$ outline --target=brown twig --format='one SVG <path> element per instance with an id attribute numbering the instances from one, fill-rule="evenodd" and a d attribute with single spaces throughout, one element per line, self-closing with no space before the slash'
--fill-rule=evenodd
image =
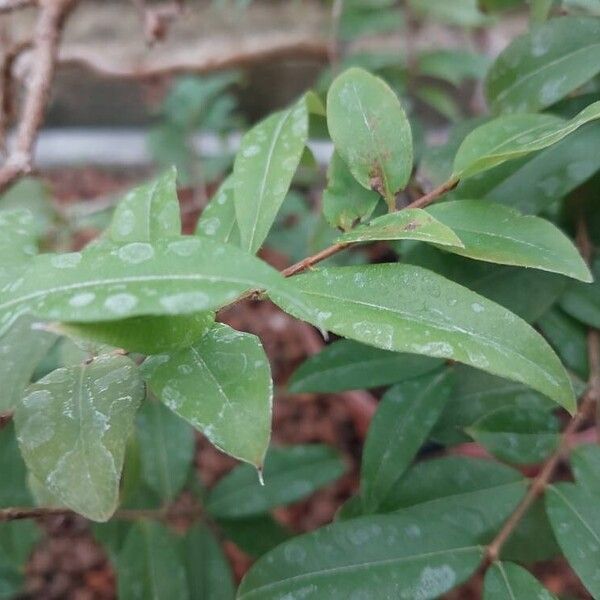
<path id="1" fill-rule="evenodd" d="M 34 33 L 32 71 L 29 77 L 26 95 L 14 145 L 10 150 L 8 157 L 0 171 L 0 193 L 19 177 L 30 172 L 32 168 L 32 156 L 37 133 L 43 121 L 55 69 L 58 47 L 62 32 L 64 21 L 75 0 L 45 0 L 40 9 Z"/>
<path id="2" fill-rule="evenodd" d="M 405 208 L 423 208 L 435 202 L 447 193 L 453 190 L 459 184 L 459 179 L 452 178 L 421 197 L 407 205 Z"/>
<path id="3" fill-rule="evenodd" d="M 183 10 L 183 0 L 176 0 L 157 6 L 149 7 L 144 0 L 132 0 L 133 3 L 140 16 L 144 29 L 144 34 L 147 44 L 151 46 L 157 42 L 164 40 L 167 35 L 169 27 L 173 20 L 179 17 Z"/>

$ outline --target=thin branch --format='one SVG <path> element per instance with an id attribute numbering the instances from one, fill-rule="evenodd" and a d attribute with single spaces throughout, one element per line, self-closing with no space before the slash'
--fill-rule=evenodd
<path id="1" fill-rule="evenodd" d="M 455 189 L 459 182 L 459 179 L 452 178 L 431 191 L 409 204 L 404 208 L 423 208 L 437 201 L 447 193 Z"/>
<path id="2" fill-rule="evenodd" d="M 0 171 L 0 193 L 18 178 L 30 172 L 32 168 L 32 156 L 37 133 L 42 124 L 54 74 L 58 49 L 65 17 L 76 0 L 46 0 L 41 7 L 35 29 L 32 68 L 28 83 L 26 95 L 14 146 L 10 151 L 7 159 Z"/>
<path id="3" fill-rule="evenodd" d="M 162 5 L 149 7 L 144 0 L 132 0 L 133 3 L 139 15 L 144 28 L 144 34 L 147 44 L 151 46 L 157 42 L 165 39 L 167 35 L 170 24 L 183 13 L 183 0 L 175 0 Z"/>
<path id="4" fill-rule="evenodd" d="M 0 0 L 0 14 L 5 13 L 11 12 L 25 8 L 30 7 L 37 5 L 37 0 Z"/>
<path id="5" fill-rule="evenodd" d="M 334 255 L 350 246 L 350 243 L 336 243 L 323 250 L 292 265 L 281 272 L 284 277 L 289 277 L 302 272 L 310 268 L 314 265 Z"/>

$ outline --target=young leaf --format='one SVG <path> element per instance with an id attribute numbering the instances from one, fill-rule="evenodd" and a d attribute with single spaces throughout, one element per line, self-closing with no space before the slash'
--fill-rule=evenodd
<path id="1" fill-rule="evenodd" d="M 489 568 L 485 576 L 483 600 L 515 600 L 520 599 L 553 600 L 557 600 L 555 596 L 542 586 L 536 578 L 523 568 L 515 564 L 511 563 L 495 562 Z"/>
<path id="2" fill-rule="evenodd" d="M 234 600 L 235 590 L 233 579 L 229 565 L 218 542 L 208 528 L 203 525 L 197 524 L 190 528 L 180 543 L 184 559 L 187 578 L 187 587 L 189 591 L 189 600 Z"/>
<path id="3" fill-rule="evenodd" d="M 261 246 L 275 220 L 278 211 L 287 193 L 296 170 L 301 159 L 308 135 L 308 111 L 306 101 L 304 97 L 289 109 L 273 114 L 246 133 L 242 139 L 241 146 L 234 163 L 234 183 L 235 211 L 241 239 L 241 247 L 254 254 Z"/>
<path id="4" fill-rule="evenodd" d="M 232 244 L 236 246 L 241 246 L 240 234 L 236 219 L 234 198 L 235 184 L 233 175 L 225 179 L 207 206 L 203 210 L 196 227 L 196 235 L 207 237 L 215 241 Z"/>
<path id="5" fill-rule="evenodd" d="M 350 68 L 337 77 L 332 84 L 327 95 L 327 124 L 336 150 L 347 165 L 355 178 L 366 189 L 378 191 L 392 210 L 395 205 L 395 195 L 405 187 L 408 182 L 413 166 L 412 136 L 409 122 L 396 95 L 384 81 L 359 68 Z"/>
<path id="6" fill-rule="evenodd" d="M 395 515 L 377 515 L 336 523 L 286 542 L 258 560 L 245 576 L 238 591 L 238 600 L 277 600 L 301 597 L 305 600 L 343 600 L 351 597 L 404 598 L 433 600 L 468 578 L 476 569 L 481 559 L 482 550 L 467 532 L 445 520 L 443 515 L 432 514 L 428 520 L 421 520 L 399 514 Z"/>
<path id="7" fill-rule="evenodd" d="M 188 591 L 185 569 L 178 551 L 176 538 L 159 522 L 140 520 L 133 525 L 128 535 L 124 546 L 117 559 L 117 571 L 118 597 L 124 600 L 165 600 L 172 598 L 186 600 L 190 598 Z"/>
<path id="8" fill-rule="evenodd" d="M 376 218 L 367 225 L 352 230 L 339 237 L 338 242 L 365 242 L 383 240 L 391 240 L 410 239 L 434 243 L 444 246 L 454 246 L 463 247 L 463 243 L 453 230 L 429 214 L 424 209 L 406 209 Z"/>
<path id="9" fill-rule="evenodd" d="M 462 243 L 450 245 L 448 251 L 471 258 L 503 264 L 537 268 L 566 275 L 585 282 L 591 282 L 593 278 L 581 255 L 569 239 L 556 227 L 548 221 L 534 216 L 523 216 L 514 209 L 498 204 L 476 200 L 459 200 L 441 203 L 430 207 L 426 210 L 437 220 L 454 231 Z"/>
<path id="10" fill-rule="evenodd" d="M 290 380 L 289 389 L 293 393 L 312 392 L 338 392 L 348 390 L 373 388 L 397 383 L 420 376 L 435 370 L 442 366 L 442 360 L 416 355 L 387 351 L 350 340 L 342 339 L 328 345 L 320 352 L 310 357 L 295 371 Z"/>
<path id="11" fill-rule="evenodd" d="M 372 213 L 380 199 L 379 195 L 375 192 L 368 190 L 358 183 L 338 153 L 334 152 L 329 165 L 327 175 L 328 183 L 322 197 L 323 213 L 328 223 L 333 227 L 347 231 L 351 229 L 356 221 L 362 221 L 368 218 Z"/>
<path id="12" fill-rule="evenodd" d="M 394 264 L 379 264 L 370 266 L 330 268 L 295 277 L 289 282 L 295 286 L 298 295 L 320 315 L 319 325 L 333 332 L 380 348 L 452 359 L 528 385 L 545 394 L 569 410 L 574 410 L 575 402 L 570 380 L 557 357 L 542 337 L 523 321 L 502 307 L 432 272 L 408 265 Z M 286 300 L 272 294 L 275 301 L 293 315 L 298 313 Z"/>
<path id="13" fill-rule="evenodd" d="M 515 412 L 529 409 L 548 413 L 554 408 L 554 404 L 544 396 L 521 384 L 498 377 L 489 374 L 463 365 L 457 365 L 455 369 L 456 373 L 456 390 L 436 424 L 432 436 L 437 442 L 447 445 L 457 444 L 469 440 L 463 431 L 476 421 L 489 413 L 502 408 L 507 408 Z"/>
<path id="14" fill-rule="evenodd" d="M 93 323 L 65 323 L 52 326 L 53 330 L 72 337 L 105 344 L 130 351 L 145 354 L 156 354 L 188 347 L 205 334 L 214 325 L 214 312 L 199 312 L 189 315 L 148 316 L 136 317 L 114 321 L 105 321 Z"/>
<path id="15" fill-rule="evenodd" d="M 151 489 L 158 494 L 163 501 L 171 501 L 178 495 L 186 481 L 194 455 L 195 443 L 193 431 L 190 426 L 157 401 L 149 399 L 144 404 L 139 412 L 137 421 L 138 425 L 137 432 L 139 440 L 142 476 L 144 480 Z"/>
<path id="16" fill-rule="evenodd" d="M 22 400 L 15 409 L 15 421 L 18 440 L 24 460 L 32 473 L 49 491 L 68 507 L 92 520 L 107 521 L 117 507 L 120 478 L 126 442 L 136 413 L 144 394 L 143 383 L 135 365 L 130 359 L 122 356 L 104 356 L 81 366 L 57 369 L 27 389 Z"/>
<path id="17" fill-rule="evenodd" d="M 565 484 L 558 484 L 549 487 L 546 493 L 546 507 L 553 530 L 559 545 L 570 564 L 593 597 L 600 597 L 600 572 L 598 568 L 600 561 L 600 504 L 597 497 L 592 494 L 581 485 Z"/>
<path id="18" fill-rule="evenodd" d="M 453 178 L 464 179 L 503 163 L 555 144 L 586 123 L 593 120 L 600 118 L 600 102 L 596 102 L 583 109 L 578 115 L 567 121 L 549 114 L 525 114 L 501 116 L 480 126 L 468 135 L 459 148 L 454 161 Z"/>
<path id="19" fill-rule="evenodd" d="M 382 399 L 371 423 L 363 452 L 361 472 L 361 489 L 365 510 L 374 513 L 414 458 L 440 415 L 453 390 L 454 373 L 450 368 L 442 371 L 407 381 L 388 390 Z"/>
<path id="20" fill-rule="evenodd" d="M 592 271 L 595 277 L 594 283 L 590 285 L 577 282 L 569 286 L 565 294 L 561 297 L 560 304 L 562 309 L 568 314 L 578 320 L 592 327 L 600 328 L 600 259 L 596 259 L 592 267 Z"/>
<path id="21" fill-rule="evenodd" d="M 132 242 L 151 242 L 170 237 L 179 236 L 181 232 L 180 212 L 176 187 L 176 170 L 172 167 L 161 176 L 146 184 L 133 189 L 120 201 L 115 210 L 111 224 L 107 231 L 107 235 L 114 243 L 125 244 Z"/>
<path id="22" fill-rule="evenodd" d="M 557 448 L 559 441 L 559 423 L 555 416 L 543 410 L 527 408 L 522 408 L 516 411 L 511 407 L 505 407 L 496 410 L 482 417 L 467 429 L 467 433 L 486 448 L 489 452 L 501 460 L 512 464 L 523 465 L 540 463 L 544 460 Z"/>
<path id="23" fill-rule="evenodd" d="M 33 329 L 34 321 L 31 317 L 25 315 L 18 318 L 6 333 L 0 337 L 0 379 L 2 386 L 0 393 L 0 413 L 12 411 L 15 405 L 22 397 L 24 389 L 29 383 L 36 367 L 56 340 L 55 336 L 49 333 Z"/>
<path id="24" fill-rule="evenodd" d="M 191 347 L 171 354 L 151 357 L 144 363 L 143 374 L 150 388 L 165 405 L 205 434 L 212 443 L 225 452 L 258 468 L 262 465 L 270 437 L 272 401 L 272 384 L 269 363 L 259 339 L 253 335 L 238 332 L 225 325 L 215 324 L 211 330 Z"/>
<path id="25" fill-rule="evenodd" d="M 485 84 L 486 95 L 496 113 L 534 112 L 553 104 L 595 76 L 600 70 L 600 24 L 598 19 L 581 17 L 564 17 L 554 19 L 513 41 L 500 55 L 489 70 Z"/>
<path id="26" fill-rule="evenodd" d="M 30 266 L 0 297 L 0 333 L 14 320 L 15 316 L 28 309 L 40 318 L 71 322 L 92 322 L 124 319 L 133 316 L 186 314 L 216 309 L 250 289 L 282 285 L 283 278 L 273 269 L 261 261 L 231 246 L 196 237 L 182 237 L 178 239 L 151 243 L 135 242 L 118 247 L 89 248 L 86 252 L 51 255 L 41 255 L 33 259 Z"/>
<path id="27" fill-rule="evenodd" d="M 345 466 L 338 454 L 326 446 L 318 445 L 309 445 L 273 449 L 267 454 L 264 471 L 264 485 L 261 485 L 253 468 L 248 465 L 240 465 L 219 482 L 209 495 L 206 508 L 213 516 L 221 518 L 235 518 L 251 516 L 263 513 L 274 507 L 294 502 L 310 495 L 315 491 L 340 477 L 345 472 Z"/>

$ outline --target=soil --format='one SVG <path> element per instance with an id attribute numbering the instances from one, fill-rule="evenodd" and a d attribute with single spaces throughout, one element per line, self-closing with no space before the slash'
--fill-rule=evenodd
<path id="1" fill-rule="evenodd" d="M 366 391 L 332 395 L 310 394 L 293 395 L 286 392 L 286 382 L 293 371 L 306 357 L 318 351 L 325 343 L 314 329 L 287 316 L 269 303 L 246 301 L 228 310 L 221 318 L 233 327 L 260 336 L 271 362 L 276 392 L 274 406 L 273 439 L 275 443 L 289 444 L 322 442 L 336 448 L 342 453 L 348 466 L 348 473 L 335 483 L 319 491 L 306 500 L 277 510 L 274 514 L 278 520 L 296 532 L 310 531 L 331 521 L 341 504 L 357 490 L 361 450 L 369 421 L 376 406 L 377 398 Z M 115 596 L 115 573 L 104 552 L 91 536 L 88 524 L 82 517 L 72 516 L 47 518 L 39 522 L 47 534 L 31 557 L 27 570 L 26 598 L 33 600 L 112 600 Z M 116 193 L 139 180 L 143 173 L 123 175 L 86 169 L 79 171 L 52 172 L 47 175 L 57 202 L 63 205 L 80 199 L 91 199 Z M 534 572 L 552 592 L 582 599 L 591 599 L 563 559 L 537 565 Z M 235 466 L 236 462 L 217 450 L 198 433 L 196 463 L 199 476 L 209 488 Z M 231 542 L 225 542 L 224 548 L 236 578 L 240 579 L 251 564 L 252 560 Z M 447 600 L 477 600 L 481 598 L 481 577 L 475 577 L 469 584 L 447 595 Z M 180 197 L 186 218 L 185 227 L 189 232 L 198 214 L 189 208 L 190 194 L 183 192 Z M 277 267 L 286 266 L 286 258 L 269 252 L 264 257 Z M 74 245 L 81 246 L 96 233 L 88 230 L 74 240 Z"/>

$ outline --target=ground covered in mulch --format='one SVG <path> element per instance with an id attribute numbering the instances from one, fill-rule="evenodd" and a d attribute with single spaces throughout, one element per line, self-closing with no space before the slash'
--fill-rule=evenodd
<path id="1" fill-rule="evenodd" d="M 260 336 L 271 362 L 276 392 L 274 407 L 273 441 L 280 444 L 324 443 L 336 448 L 343 454 L 349 470 L 341 479 L 302 502 L 276 510 L 275 515 L 280 522 L 297 532 L 310 531 L 331 521 L 341 504 L 357 490 L 361 450 L 369 420 L 376 405 L 375 396 L 363 391 L 332 395 L 305 394 L 293 395 L 286 392 L 286 382 L 293 371 L 307 356 L 319 351 L 325 342 L 314 329 L 289 317 L 268 303 L 248 301 L 237 305 L 221 315 L 221 319 L 236 328 Z M 91 536 L 87 521 L 75 516 L 45 518 L 41 524 L 47 534 L 35 551 L 28 566 L 26 598 L 33 600 L 110 600 L 116 597 L 114 571 L 104 552 Z M 131 174 L 127 176 L 90 170 L 48 173 L 54 197 L 62 204 L 114 194 L 134 183 Z M 235 466 L 236 462 L 218 451 L 198 433 L 196 463 L 200 478 L 209 487 Z M 537 566 L 535 573 L 555 593 L 590 599 L 563 560 Z M 231 542 L 225 542 L 225 549 L 236 577 L 241 578 L 252 560 Z M 481 578 L 477 577 L 468 585 L 446 597 L 453 600 L 477 600 L 481 598 Z M 269 253 L 265 258 L 278 267 L 285 267 L 285 257 Z M 77 235 L 73 245 L 82 245 L 94 235 L 94 230 Z M 190 229 L 198 213 L 186 210 L 186 229 Z M 189 201 L 189 192 L 181 194 L 182 206 Z"/>

